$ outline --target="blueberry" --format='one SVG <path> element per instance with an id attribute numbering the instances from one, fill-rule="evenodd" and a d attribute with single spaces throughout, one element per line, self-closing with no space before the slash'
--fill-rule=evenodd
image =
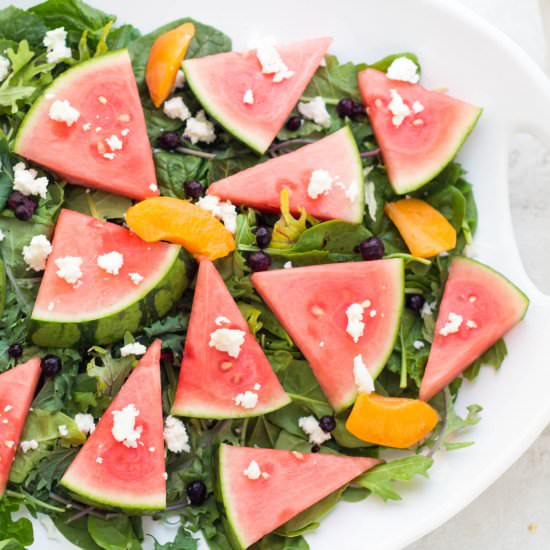
<path id="1" fill-rule="evenodd" d="M 199 480 L 195 480 L 186 485 L 186 493 L 191 505 L 195 506 L 199 506 L 203 504 L 206 500 L 208 495 L 206 486 L 203 481 Z"/>
<path id="2" fill-rule="evenodd" d="M 336 107 L 337 112 L 339 116 L 343 118 L 347 116 L 347 117 L 351 117 L 353 113 L 355 102 L 350 98 L 342 98 L 338 103 Z"/>
<path id="3" fill-rule="evenodd" d="M 10 209 L 15 210 L 15 208 L 23 203 L 27 197 L 19 191 L 13 191 L 9 196 L 7 201 L 7 205 Z"/>
<path id="4" fill-rule="evenodd" d="M 256 231 L 256 243 L 259 248 L 266 248 L 271 241 L 272 236 L 272 232 L 270 228 L 263 226 L 259 226 Z"/>
<path id="5" fill-rule="evenodd" d="M 313 453 L 317 453 L 320 452 L 320 446 L 316 444 L 314 444 L 311 448 L 311 452 Z"/>
<path id="6" fill-rule="evenodd" d="M 18 205 L 20 206 L 16 207 L 14 212 L 16 218 L 22 221 L 27 221 L 31 219 L 33 215 L 34 211 L 34 208 L 27 205 Z"/>
<path id="7" fill-rule="evenodd" d="M 351 117 L 355 119 L 364 115 L 365 115 L 365 109 L 362 103 L 360 103 L 354 102 L 353 108 L 352 110 Z"/>
<path id="8" fill-rule="evenodd" d="M 23 194 L 18 191 L 13 191 L 10 195 L 7 202 L 8 207 L 13 210 L 17 218 L 23 221 L 29 220 L 33 215 L 36 209 L 37 204 L 32 198 Z"/>
<path id="9" fill-rule="evenodd" d="M 15 343 L 10 345 L 8 349 L 8 353 L 9 357 L 16 359 L 20 358 L 21 357 L 23 353 L 23 349 L 21 345 L 17 343 Z"/>
<path id="10" fill-rule="evenodd" d="M 203 196 L 204 192 L 204 187 L 199 181 L 195 180 L 191 180 L 184 183 L 184 190 L 187 196 L 195 200 L 196 200 Z"/>
<path id="11" fill-rule="evenodd" d="M 272 262 L 270 256 L 260 250 L 259 252 L 254 252 L 249 255 L 247 259 L 247 263 L 251 270 L 255 272 L 262 271 L 266 271 L 270 267 Z"/>
<path id="12" fill-rule="evenodd" d="M 41 361 L 41 368 L 44 376 L 49 377 L 54 377 L 60 373 L 62 366 L 61 359 L 57 356 L 51 354 L 47 354 Z"/>
<path id="13" fill-rule="evenodd" d="M 292 116 L 287 120 L 285 125 L 287 130 L 294 132 L 300 129 L 300 128 L 303 123 L 303 119 L 301 117 L 297 116 Z"/>
<path id="14" fill-rule="evenodd" d="M 372 236 L 365 240 L 360 243 L 360 251 L 362 256 L 364 260 L 377 260 L 383 258 L 385 251 L 383 242 L 377 237 Z"/>
<path id="15" fill-rule="evenodd" d="M 319 423 L 320 428 L 325 432 L 328 433 L 332 432 L 336 427 L 336 422 L 334 417 L 329 415 L 327 415 L 320 418 Z"/>
<path id="16" fill-rule="evenodd" d="M 157 146 L 162 149 L 168 150 L 172 150 L 180 145 L 180 138 L 176 132 L 167 131 L 162 133 L 157 139 Z"/>
<path id="17" fill-rule="evenodd" d="M 405 299 L 407 307 L 412 310 L 417 312 L 421 310 L 425 302 L 424 297 L 420 294 L 407 294 Z"/>
<path id="18" fill-rule="evenodd" d="M 169 363 L 173 362 L 174 358 L 174 354 L 171 349 L 163 349 L 161 352 L 161 361 L 169 362 Z"/>

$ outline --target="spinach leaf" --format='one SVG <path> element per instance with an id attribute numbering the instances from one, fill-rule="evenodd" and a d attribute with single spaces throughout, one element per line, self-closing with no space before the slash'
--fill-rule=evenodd
<path id="1" fill-rule="evenodd" d="M 122 219 L 126 211 L 131 207 L 132 203 L 131 199 L 99 190 L 86 189 L 76 186 L 69 186 L 65 192 L 64 207 L 102 220 L 115 219 Z"/>
<path id="2" fill-rule="evenodd" d="M 407 52 L 398 53 L 389 55 L 367 66 L 376 69 L 380 71 L 386 72 L 395 59 L 402 57 L 406 57 L 412 61 L 417 65 L 419 75 L 421 72 L 421 66 L 418 58 L 415 53 Z"/>
<path id="3" fill-rule="evenodd" d="M 13 538 L 9 538 L 0 541 L 0 550 L 25 550 L 25 548 L 17 539 Z M 1 524 L 0 527 L 1 529 Z"/>
<path id="4" fill-rule="evenodd" d="M 303 537 L 299 536 L 290 538 L 284 537 L 274 534 L 270 534 L 261 539 L 260 541 L 252 546 L 250 550 L 309 550 L 309 545 Z"/>
<path id="5" fill-rule="evenodd" d="M 129 47 L 132 43 L 141 37 L 141 32 L 135 27 L 129 24 L 125 24 L 118 27 L 111 29 L 107 37 L 107 46 L 109 50 L 115 50 Z"/>
<path id="6" fill-rule="evenodd" d="M 7 39 L 16 42 L 23 40 L 27 40 L 32 46 L 42 45 L 43 38 L 48 29 L 42 20 L 31 12 L 22 10 L 14 6 L 10 6 L 0 10 L 0 38 Z"/>
<path id="7" fill-rule="evenodd" d="M 106 519 L 100 518 L 93 516 L 89 516 L 87 524 L 89 533 L 94 542 L 101 548 L 105 550 L 141 550 L 142 547 L 131 522 L 129 516 L 118 516 L 114 518 Z"/>
<path id="8" fill-rule="evenodd" d="M 208 167 L 207 162 L 203 159 L 195 156 L 178 154 L 167 151 L 159 151 L 154 155 L 154 159 L 158 184 L 162 195 L 180 198 L 186 198 L 183 185 L 186 181 L 195 180 L 204 181 Z"/>
<path id="9" fill-rule="evenodd" d="M 88 528 L 88 518 L 85 516 L 67 523 L 67 520 L 72 518 L 75 514 L 74 510 L 70 510 L 63 514 L 55 515 L 53 518 L 54 524 L 64 537 L 83 550 L 101 550 L 101 547 L 96 544 L 90 535 Z"/>
<path id="10" fill-rule="evenodd" d="M 230 176 L 236 173 L 266 160 L 267 157 L 258 158 L 258 156 L 245 146 L 236 143 L 230 146 L 222 152 L 217 154 L 216 157 L 209 162 L 208 181 L 210 183 Z"/>

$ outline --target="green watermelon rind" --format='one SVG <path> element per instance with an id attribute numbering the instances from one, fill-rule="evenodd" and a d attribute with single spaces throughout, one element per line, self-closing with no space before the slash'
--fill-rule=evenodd
<path id="1" fill-rule="evenodd" d="M 117 311 L 112 312 L 105 316 L 92 319 L 88 317 L 84 320 L 74 319 L 69 322 L 32 317 L 29 332 L 32 342 L 39 347 L 75 347 L 83 343 L 103 345 L 115 342 L 123 338 L 125 332 L 137 332 L 144 326 L 163 317 L 181 296 L 190 283 L 194 263 L 186 251 L 177 245 L 169 250 L 172 260 L 160 270 L 157 278 L 151 282 L 131 304 L 125 304 Z"/>
<path id="2" fill-rule="evenodd" d="M 63 89 L 66 84 L 70 84 L 71 79 L 80 77 L 81 74 L 91 67 L 94 72 L 103 64 L 109 65 L 120 56 L 129 56 L 128 49 L 120 49 L 108 52 L 99 57 L 92 58 L 77 65 L 69 69 L 63 73 L 52 82 L 35 101 L 21 123 L 16 135 L 13 146 L 13 152 L 19 154 L 21 150 L 20 146 L 26 137 L 26 130 L 33 127 L 35 115 L 38 115 L 40 109 L 48 94 L 53 93 L 60 88 Z"/>

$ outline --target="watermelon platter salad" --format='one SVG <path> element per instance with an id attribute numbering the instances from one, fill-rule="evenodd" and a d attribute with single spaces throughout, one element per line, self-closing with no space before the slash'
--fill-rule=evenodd
<path id="1" fill-rule="evenodd" d="M 330 53 L 332 37 L 302 37 L 287 45 L 261 39 L 252 50 L 235 51 L 223 30 L 183 17 L 147 34 L 79 0 L 48 0 L 25 11 L 11 5 L 0 12 L 0 548 L 49 547 L 36 537 L 27 513 L 83 550 L 119 549 L 194 550 L 202 543 L 213 549 L 307 550 L 307 536 L 340 501 L 401 500 L 394 483 L 427 476 L 439 452 L 468 452 L 483 406 L 472 402 L 463 418 L 453 409 L 461 386 L 476 379 L 482 367 L 501 368 L 507 353 L 504 337 L 526 315 L 529 299 L 507 278 L 476 259 L 473 240 L 477 224 L 475 189 L 455 156 L 477 124 L 483 124 L 482 109 L 444 92 L 422 87 L 420 61 L 414 53 L 400 52 L 359 64 L 339 60 Z M 174 540 L 159 541 L 147 535 L 143 519 L 179 525 Z"/>

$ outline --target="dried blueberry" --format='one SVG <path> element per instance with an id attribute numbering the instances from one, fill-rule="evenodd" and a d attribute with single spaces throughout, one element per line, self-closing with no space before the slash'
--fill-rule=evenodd
<path id="1" fill-rule="evenodd" d="M 272 261 L 269 255 L 261 251 L 257 252 L 254 252 L 249 255 L 247 259 L 247 263 L 251 270 L 255 272 L 262 271 L 266 271 L 271 265 Z"/>
<path id="2" fill-rule="evenodd" d="M 350 116 L 355 119 L 365 115 L 365 109 L 362 103 L 358 102 L 354 102 L 352 112 Z"/>
<path id="3" fill-rule="evenodd" d="M 336 427 L 336 421 L 334 417 L 329 415 L 327 415 L 320 418 L 319 423 L 320 428 L 325 432 L 328 433 L 332 432 Z"/>
<path id="4" fill-rule="evenodd" d="M 311 448 L 311 452 L 313 453 L 317 453 L 320 452 L 320 446 L 316 444 L 314 444 Z"/>
<path id="5" fill-rule="evenodd" d="M 202 505 L 206 500 L 208 495 L 206 486 L 202 480 L 196 480 L 189 483 L 186 487 L 186 493 L 191 505 L 198 506 Z"/>
<path id="6" fill-rule="evenodd" d="M 16 359 L 20 358 L 21 357 L 23 353 L 23 349 L 21 345 L 17 343 L 15 343 L 10 345 L 8 349 L 8 353 L 9 357 Z"/>
<path id="7" fill-rule="evenodd" d="M 19 192 L 19 191 L 15 191 L 10 194 L 7 202 L 7 206 L 14 211 L 16 217 L 23 221 L 29 220 L 34 214 L 37 205 L 34 199 Z"/>
<path id="8" fill-rule="evenodd" d="M 187 196 L 195 200 L 196 200 L 203 196 L 204 192 L 204 187 L 199 181 L 195 180 L 191 180 L 184 183 L 184 190 Z"/>
<path id="9" fill-rule="evenodd" d="M 62 363 L 60 358 L 56 355 L 48 354 L 41 360 L 41 368 L 44 376 L 49 377 L 54 377 L 59 374 L 62 368 Z"/>
<path id="10" fill-rule="evenodd" d="M 259 248 L 266 248 L 271 241 L 272 236 L 272 232 L 270 228 L 263 226 L 259 226 L 256 231 L 256 243 Z"/>
<path id="11" fill-rule="evenodd" d="M 377 237 L 372 236 L 365 240 L 360 243 L 360 251 L 362 256 L 364 260 L 377 260 L 383 258 L 385 251 L 383 242 Z"/>
<path id="12" fill-rule="evenodd" d="M 407 294 L 405 299 L 407 307 L 412 310 L 417 312 L 421 310 L 425 302 L 425 298 L 420 294 Z"/>
<path id="13" fill-rule="evenodd" d="M 337 112 L 339 116 L 343 118 L 346 117 L 351 117 L 353 113 L 355 102 L 350 98 L 342 98 L 338 103 L 336 107 Z"/>
<path id="14" fill-rule="evenodd" d="M 172 150 L 180 145 L 180 138 L 176 132 L 167 131 L 162 133 L 157 139 L 157 146 L 162 149 L 168 150 Z"/>
<path id="15" fill-rule="evenodd" d="M 303 124 L 303 120 L 301 117 L 297 116 L 291 116 L 287 121 L 285 125 L 287 130 L 294 132 L 300 129 L 301 125 Z"/>

